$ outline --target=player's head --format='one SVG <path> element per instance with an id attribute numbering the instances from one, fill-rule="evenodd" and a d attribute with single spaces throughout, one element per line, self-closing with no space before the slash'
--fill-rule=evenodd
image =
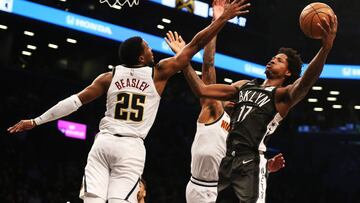
<path id="1" fill-rule="evenodd" d="M 276 56 L 275 56 L 267 63 L 265 73 L 267 78 L 270 79 L 283 79 L 283 84 L 281 85 L 286 85 L 291 83 L 295 81 L 296 79 L 300 77 L 301 69 L 303 63 L 300 56 L 297 52 L 297 51 L 291 48 L 280 48 Z"/>
<path id="2" fill-rule="evenodd" d="M 137 194 L 137 197 L 138 203 L 142 203 L 145 202 L 146 192 L 146 184 L 144 180 L 142 179 L 140 179 L 139 186 L 140 188 Z"/>
<path id="3" fill-rule="evenodd" d="M 140 65 L 153 66 L 154 64 L 154 60 L 152 50 L 148 45 L 146 41 L 145 41 L 140 37 L 135 36 L 137 37 L 132 37 L 126 40 L 120 45 L 119 52 L 119 56 L 122 61 L 125 65 L 131 66 Z"/>

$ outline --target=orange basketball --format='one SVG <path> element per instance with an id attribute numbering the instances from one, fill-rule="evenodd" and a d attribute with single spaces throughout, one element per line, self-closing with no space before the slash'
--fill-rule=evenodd
<path id="1" fill-rule="evenodd" d="M 301 30 L 303 31 L 305 35 L 311 38 L 316 39 L 320 39 L 322 31 L 321 28 L 316 24 L 320 23 L 321 25 L 321 19 L 325 17 L 326 20 L 330 23 L 331 18 L 335 15 L 333 10 L 326 4 L 318 2 L 316 2 L 308 5 L 303 9 L 300 15 L 299 20 Z"/>

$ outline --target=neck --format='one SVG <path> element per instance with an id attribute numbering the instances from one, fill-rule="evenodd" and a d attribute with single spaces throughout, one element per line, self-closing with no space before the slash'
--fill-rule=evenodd
<path id="1" fill-rule="evenodd" d="M 263 82 L 262 86 L 273 86 L 278 87 L 282 85 L 284 81 L 283 79 L 267 79 Z"/>

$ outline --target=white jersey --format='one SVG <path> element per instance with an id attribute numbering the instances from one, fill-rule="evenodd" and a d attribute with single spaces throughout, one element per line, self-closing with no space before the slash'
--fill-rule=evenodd
<path id="1" fill-rule="evenodd" d="M 230 126 L 230 117 L 225 111 L 222 116 L 216 121 L 210 124 L 197 123 L 197 130 L 192 146 L 191 151 L 192 155 L 191 168 L 191 173 L 194 178 L 199 179 L 205 181 L 218 181 L 218 171 L 220 163 L 226 152 L 226 140 Z"/>
<path id="2" fill-rule="evenodd" d="M 113 78 L 107 93 L 106 110 L 104 118 L 100 122 L 100 127 L 99 125 L 100 132 L 104 132 L 112 134 L 118 134 L 124 136 L 145 138 L 154 122 L 158 109 L 160 101 L 160 97 L 155 87 L 152 76 L 153 70 L 151 67 L 130 68 L 119 65 L 115 67 Z"/>

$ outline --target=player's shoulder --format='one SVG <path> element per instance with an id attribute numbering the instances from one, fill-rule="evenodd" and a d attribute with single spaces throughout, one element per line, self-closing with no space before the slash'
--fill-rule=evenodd
<path id="1" fill-rule="evenodd" d="M 249 80 L 240 80 L 238 81 L 237 81 L 231 84 L 233 86 L 237 88 L 238 90 L 240 88 L 245 84 L 251 81 Z"/>

